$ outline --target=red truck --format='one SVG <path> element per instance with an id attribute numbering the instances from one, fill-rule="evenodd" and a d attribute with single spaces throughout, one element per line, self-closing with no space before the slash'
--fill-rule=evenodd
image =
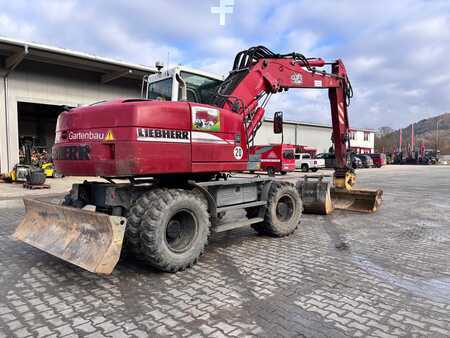
<path id="1" fill-rule="evenodd" d="M 287 144 L 273 144 L 269 145 L 259 145 L 250 147 L 249 152 L 249 161 L 253 163 L 253 166 L 250 171 L 254 171 L 258 169 L 266 171 L 269 175 L 273 175 L 277 172 L 279 172 L 283 175 L 290 171 L 294 171 L 296 169 L 295 160 L 295 145 Z"/>

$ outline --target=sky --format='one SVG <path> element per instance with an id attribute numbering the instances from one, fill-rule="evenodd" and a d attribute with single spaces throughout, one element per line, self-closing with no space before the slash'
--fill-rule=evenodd
<path id="1" fill-rule="evenodd" d="M 375 129 L 382 126 L 398 128 L 418 120 L 450 111 L 450 1 L 430 0 L 351 1 L 299 0 L 234 0 L 233 13 L 225 15 L 225 25 L 220 25 L 218 14 L 211 13 L 211 7 L 219 5 L 219 0 L 91 0 L 33 0 L 0 0 L 0 36 L 36 42 L 151 66 L 158 60 L 172 66 L 181 64 L 227 75 L 237 52 L 255 45 L 264 45 L 276 53 L 299 52 L 308 57 L 321 57 L 328 60 L 343 59 L 355 92 L 349 111 L 350 124 L 356 127 Z M 286 119 L 326 123 L 331 122 L 326 90 L 291 90 L 273 96 L 266 110 L 269 118 L 275 111 L 282 110 Z"/>

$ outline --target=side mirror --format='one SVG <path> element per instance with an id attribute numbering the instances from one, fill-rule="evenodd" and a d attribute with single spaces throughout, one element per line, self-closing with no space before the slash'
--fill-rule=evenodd
<path id="1" fill-rule="evenodd" d="M 283 132 L 283 112 L 276 112 L 274 113 L 273 130 L 275 134 L 279 134 Z"/>

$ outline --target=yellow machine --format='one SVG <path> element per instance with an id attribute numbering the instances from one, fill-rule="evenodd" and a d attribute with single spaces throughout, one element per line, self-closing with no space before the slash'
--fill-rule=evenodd
<path id="1" fill-rule="evenodd" d="M 56 178 L 62 177 L 62 175 L 56 171 L 56 169 L 53 162 L 46 162 L 41 165 L 41 169 L 43 170 L 46 177 L 49 178 L 49 177 Z"/>
<path id="2" fill-rule="evenodd" d="M 33 165 L 21 164 L 16 164 L 13 169 L 2 178 L 5 180 L 11 182 L 19 182 L 26 183 L 34 185 L 41 185 L 45 183 L 45 174 L 42 169 Z"/>

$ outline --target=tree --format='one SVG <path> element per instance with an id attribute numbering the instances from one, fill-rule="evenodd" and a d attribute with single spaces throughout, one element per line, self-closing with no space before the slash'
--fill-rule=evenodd
<path id="1" fill-rule="evenodd" d="M 386 126 L 383 126 L 378 129 L 377 133 L 379 136 L 383 136 L 391 133 L 395 131 L 390 127 Z"/>

